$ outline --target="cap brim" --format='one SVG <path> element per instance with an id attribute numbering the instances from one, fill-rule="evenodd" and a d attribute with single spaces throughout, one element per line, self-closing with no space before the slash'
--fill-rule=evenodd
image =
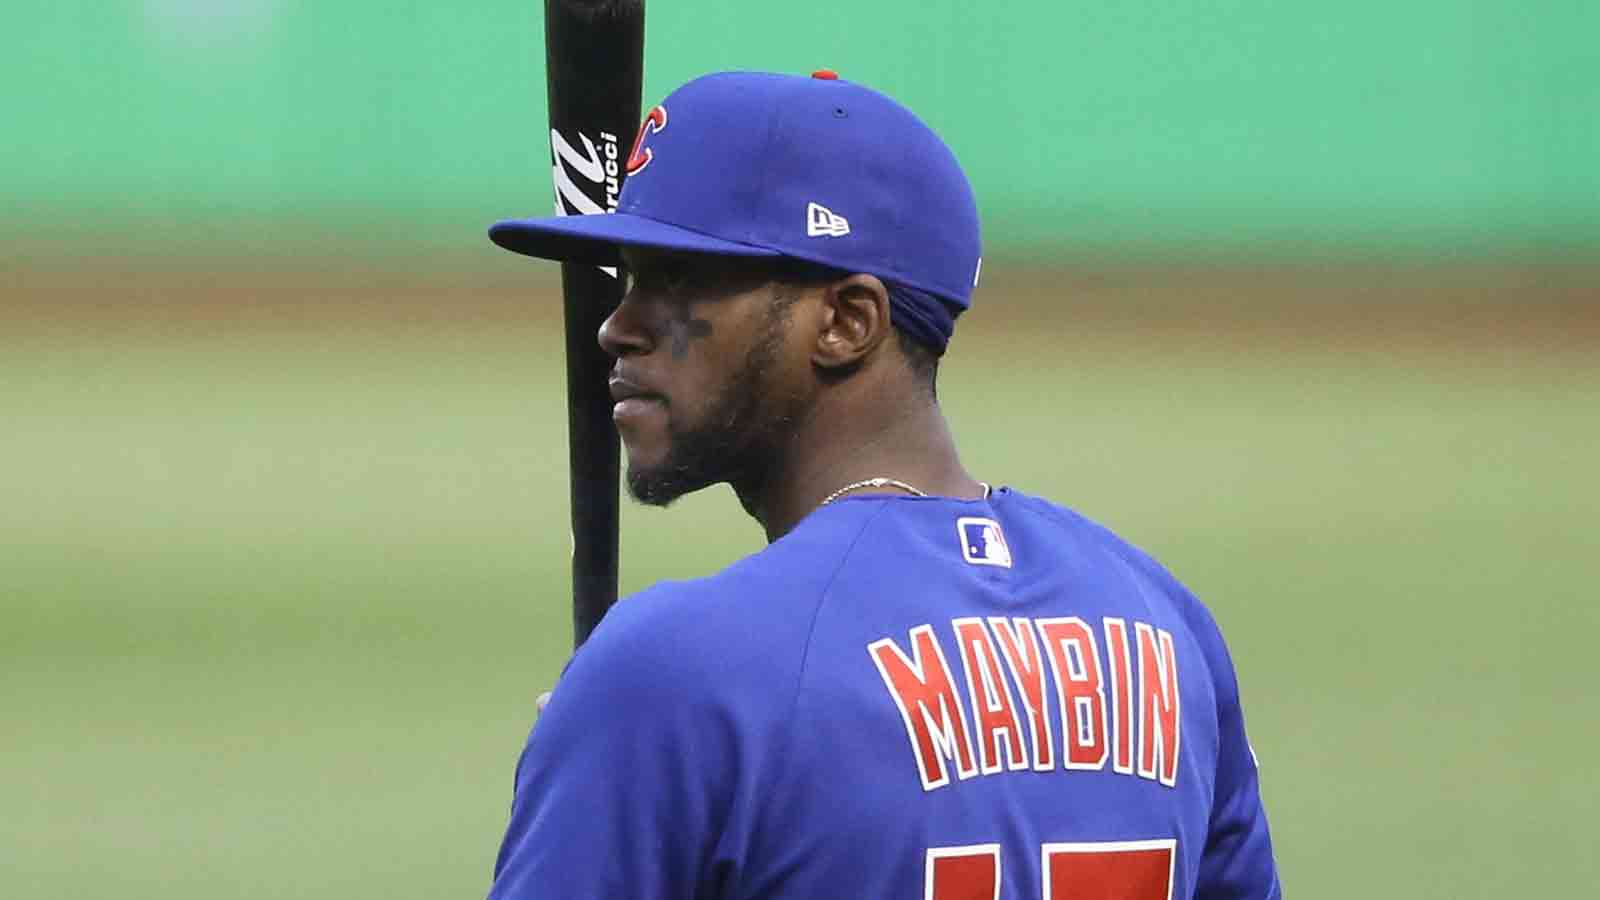
<path id="1" fill-rule="evenodd" d="M 621 262 L 619 248 L 623 245 L 714 254 L 759 257 L 779 256 L 779 252 L 766 248 L 722 239 L 629 213 L 611 213 L 508 220 L 495 223 L 488 231 L 490 239 L 500 247 L 521 254 L 546 259 L 615 267 Z"/>

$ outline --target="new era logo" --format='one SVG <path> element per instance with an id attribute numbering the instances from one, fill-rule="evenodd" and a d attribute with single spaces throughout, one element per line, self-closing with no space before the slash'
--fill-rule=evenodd
<path id="1" fill-rule="evenodd" d="M 999 523 L 992 519 L 975 517 L 962 517 L 957 520 L 957 529 L 961 541 L 963 557 L 968 564 L 1012 568 L 1012 557 Z"/>
<path id="2" fill-rule="evenodd" d="M 835 237 L 844 236 L 850 232 L 849 224 L 846 218 L 815 202 L 810 202 L 807 211 L 807 235 L 811 237 L 824 236 Z"/>

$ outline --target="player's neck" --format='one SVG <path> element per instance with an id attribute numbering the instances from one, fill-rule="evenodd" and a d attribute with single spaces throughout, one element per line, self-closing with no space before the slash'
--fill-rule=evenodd
<path id="1" fill-rule="evenodd" d="M 770 542 L 784 536 L 835 491 L 856 482 L 881 477 L 906 483 L 927 494 L 971 499 L 982 496 L 983 486 L 963 469 L 954 440 L 940 407 L 929 397 L 914 402 L 862 409 L 816 409 L 797 430 L 785 459 L 779 461 L 758 485 L 734 485 L 745 510 L 762 525 Z M 886 486 L 878 488 L 863 488 L 848 494 L 906 494 L 902 488 Z"/>

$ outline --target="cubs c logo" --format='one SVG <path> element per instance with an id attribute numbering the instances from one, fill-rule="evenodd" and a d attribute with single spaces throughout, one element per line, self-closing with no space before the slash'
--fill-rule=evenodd
<path id="1" fill-rule="evenodd" d="M 631 152 L 625 164 L 625 173 L 630 176 L 642 170 L 653 158 L 653 152 L 644 146 L 647 134 L 659 132 L 665 128 L 667 123 L 667 114 L 664 106 L 656 105 L 647 115 L 639 130 Z"/>

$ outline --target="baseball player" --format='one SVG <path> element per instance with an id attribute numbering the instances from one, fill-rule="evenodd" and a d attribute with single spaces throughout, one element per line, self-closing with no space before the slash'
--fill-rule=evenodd
<path id="1" fill-rule="evenodd" d="M 976 479 L 963 467 L 935 395 L 937 364 L 979 277 L 979 221 L 970 187 L 954 156 L 931 130 L 892 99 L 823 71 L 808 78 L 756 73 L 715 74 L 687 83 L 650 112 L 633 148 L 616 214 L 500 222 L 489 231 L 496 244 L 530 256 L 624 267 L 630 289 L 597 338 L 616 362 L 610 382 L 632 496 L 653 506 L 725 482 L 769 538 L 767 548 L 706 579 L 661 583 L 619 603 L 567 666 L 520 759 L 510 824 L 498 857 L 491 898 L 638 898 L 1144 900 L 1281 896 L 1232 663 L 1216 624 L 1202 604 L 1150 557 L 1065 506 Z"/>

